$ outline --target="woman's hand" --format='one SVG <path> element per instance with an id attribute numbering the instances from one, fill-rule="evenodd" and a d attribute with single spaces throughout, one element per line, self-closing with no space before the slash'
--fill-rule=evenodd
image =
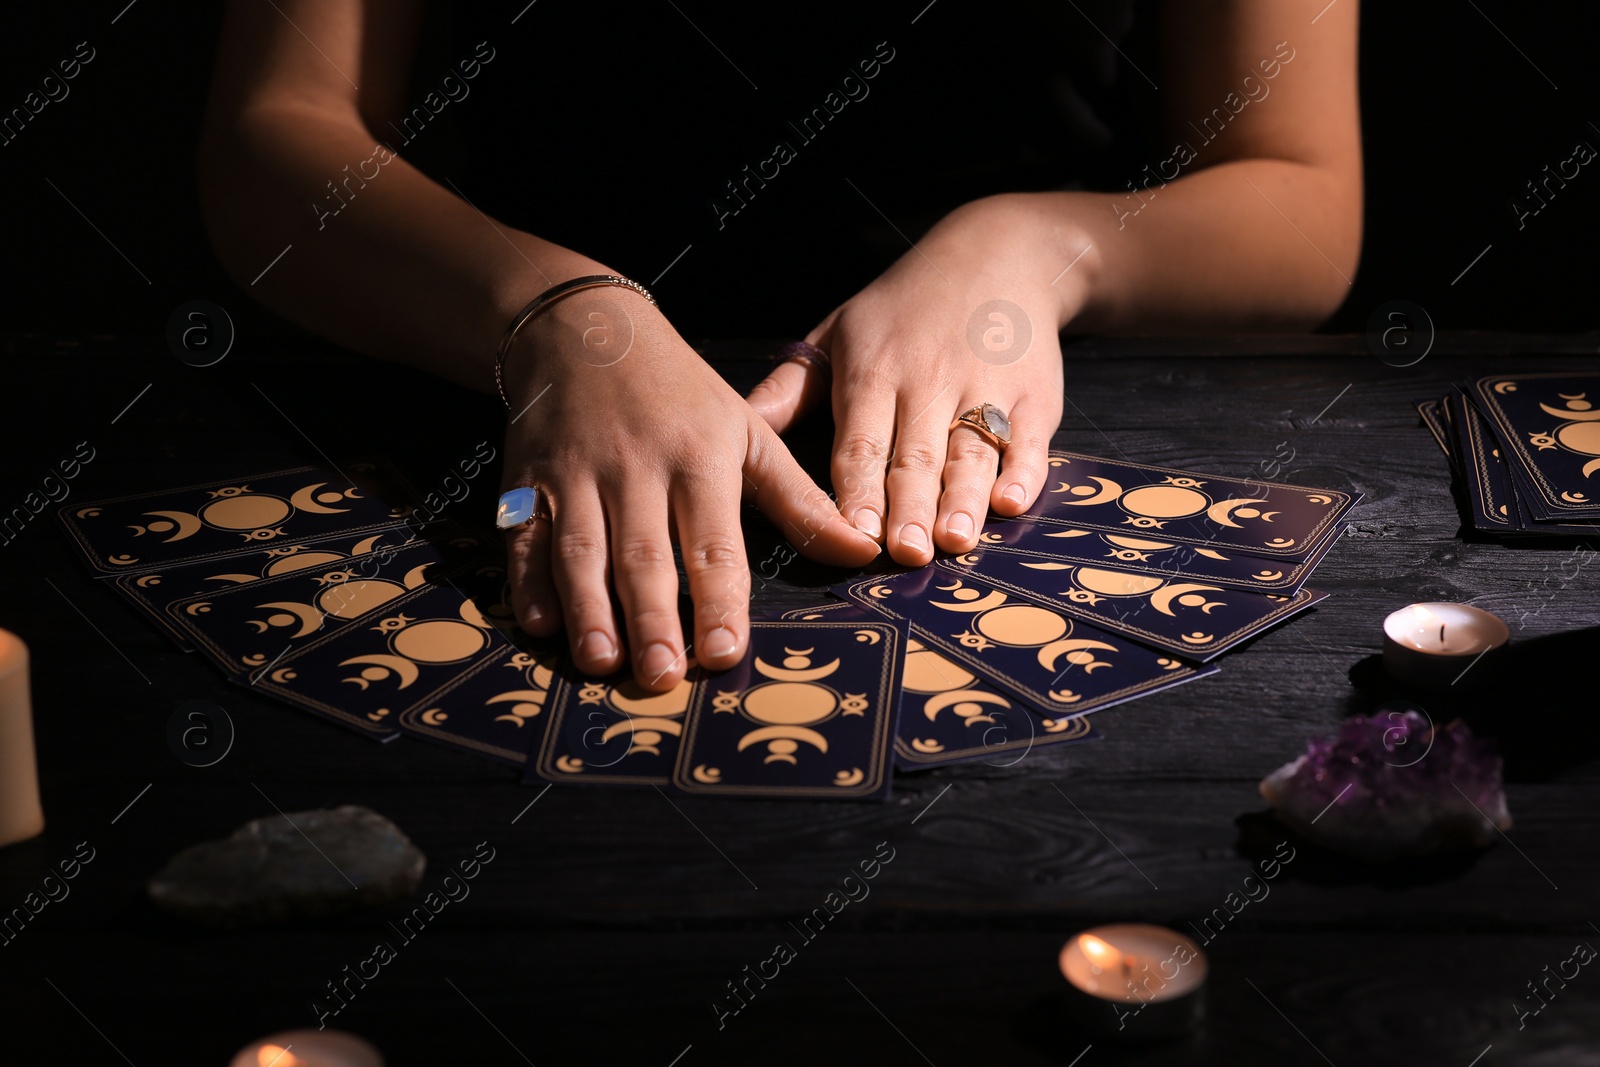
<path id="1" fill-rule="evenodd" d="M 509 543 L 513 604 L 523 628 L 539 636 L 555 632 L 564 618 L 578 669 L 605 675 L 624 665 L 622 631 L 610 597 L 612 583 L 626 618 L 626 639 L 636 680 L 647 689 L 665 691 L 681 681 L 692 657 L 712 670 L 730 667 L 742 656 L 748 636 L 749 574 L 740 526 L 740 498 L 751 498 L 808 558 L 844 566 L 860 566 L 876 556 L 879 547 L 845 522 L 827 496 L 802 470 L 771 428 L 679 337 L 662 315 L 639 295 L 618 287 L 578 291 L 545 309 L 522 329 L 505 363 L 510 410 L 503 489 L 530 485 L 548 492 L 552 516 L 513 531 Z M 694 605 L 694 646 L 686 648 L 679 621 L 677 572 L 671 547 L 676 532 Z"/>
<path id="2" fill-rule="evenodd" d="M 1057 330 L 1080 308 L 1092 256 L 1075 261 L 1089 246 L 1076 228 L 1046 221 L 1028 196 L 1001 196 L 968 204 L 944 219 L 888 271 L 830 315 L 806 339 L 830 354 L 835 438 L 831 471 L 841 513 L 868 536 L 883 540 L 892 558 L 904 565 L 926 565 L 937 548 L 958 553 L 972 549 L 989 508 L 1003 515 L 1017 515 L 1036 500 L 1044 482 L 1048 444 L 1061 419 L 1063 370 Z M 781 365 L 750 393 L 750 404 L 779 432 L 787 429 L 819 390 L 816 369 L 798 361 Z M 969 428 L 949 429 L 955 416 L 987 401 L 1009 415 L 1012 440 L 1003 457 L 996 446 Z"/>

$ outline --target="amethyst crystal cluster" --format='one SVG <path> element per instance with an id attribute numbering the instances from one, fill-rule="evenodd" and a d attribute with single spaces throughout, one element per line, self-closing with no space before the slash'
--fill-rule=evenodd
<path id="1" fill-rule="evenodd" d="M 1328 847 L 1373 862 L 1453 848 L 1482 847 L 1492 842 L 1495 829 L 1506 830 L 1512 826 L 1502 786 L 1501 761 L 1488 742 L 1475 738 L 1465 725 L 1455 722 L 1439 728 L 1413 710 L 1347 718 L 1335 738 L 1312 740 L 1306 753 L 1272 773 L 1260 783 L 1260 792 L 1284 822 L 1306 837 Z"/>

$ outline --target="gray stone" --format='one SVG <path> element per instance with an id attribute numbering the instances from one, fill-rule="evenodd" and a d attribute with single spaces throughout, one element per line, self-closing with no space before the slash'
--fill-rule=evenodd
<path id="1" fill-rule="evenodd" d="M 208 925 L 232 927 L 322 916 L 384 904 L 414 893 L 426 867 L 426 857 L 392 822 L 368 808 L 349 805 L 266 817 L 246 823 L 226 839 L 205 842 L 183 850 L 146 884 L 152 902 L 178 915 Z"/>

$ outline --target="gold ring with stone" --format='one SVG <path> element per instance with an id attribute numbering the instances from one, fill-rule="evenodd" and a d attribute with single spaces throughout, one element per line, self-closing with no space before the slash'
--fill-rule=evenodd
<path id="1" fill-rule="evenodd" d="M 973 430 L 1003 453 L 1011 442 L 1011 425 L 1007 414 L 995 405 L 985 402 L 960 413 L 950 424 L 951 432 L 963 425 Z"/>

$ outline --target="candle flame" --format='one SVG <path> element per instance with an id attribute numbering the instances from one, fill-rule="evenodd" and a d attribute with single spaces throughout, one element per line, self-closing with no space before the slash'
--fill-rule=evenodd
<path id="1" fill-rule="evenodd" d="M 1079 946 L 1088 960 L 1096 966 L 1102 966 L 1113 960 L 1119 954 L 1109 943 L 1091 934 L 1081 934 L 1078 940 Z"/>
<path id="2" fill-rule="evenodd" d="M 307 1062 L 299 1057 L 292 1054 L 287 1047 L 282 1047 L 268 1043 L 259 1048 L 257 1054 L 258 1067 L 308 1067 Z"/>
<path id="3" fill-rule="evenodd" d="M 1434 625 L 1438 625 L 1440 645 L 1444 645 L 1446 624 L 1440 617 L 1421 604 L 1410 605 L 1410 610 L 1418 633 L 1431 630 Z"/>

